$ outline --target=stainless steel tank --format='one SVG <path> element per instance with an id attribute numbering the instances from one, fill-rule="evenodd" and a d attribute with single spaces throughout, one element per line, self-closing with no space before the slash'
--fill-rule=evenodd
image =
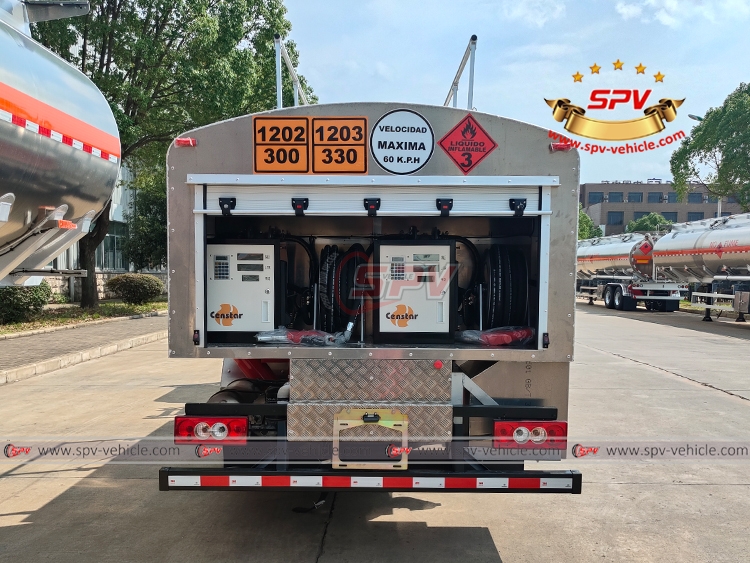
<path id="1" fill-rule="evenodd" d="M 118 176 L 120 161 L 120 141 L 115 119 L 107 101 L 95 85 L 82 73 L 28 37 L 28 21 L 34 21 L 34 8 L 14 0 L 0 0 L 0 281 L 21 265 L 36 267 L 36 263 L 45 258 L 38 252 L 44 247 L 46 252 L 63 251 L 85 233 L 74 236 L 65 231 L 88 229 L 89 220 L 101 211 L 111 194 Z M 49 15 L 35 19 L 53 19 Z M 42 243 L 40 233 L 47 233 Z"/>
<path id="2" fill-rule="evenodd" d="M 629 276 L 635 273 L 640 277 L 649 278 L 652 274 L 653 266 L 651 256 L 653 246 L 653 240 L 650 235 L 631 233 L 626 234 L 583 240 L 578 242 L 577 257 L 577 271 L 580 277 L 591 277 L 597 274 L 624 275 Z"/>
<path id="3" fill-rule="evenodd" d="M 670 233 L 661 237 L 654 245 L 653 257 L 657 270 L 670 277 L 684 281 L 710 283 L 715 276 L 732 276 L 745 277 L 750 275 L 750 214 L 746 213 L 722 218 L 673 225 Z"/>

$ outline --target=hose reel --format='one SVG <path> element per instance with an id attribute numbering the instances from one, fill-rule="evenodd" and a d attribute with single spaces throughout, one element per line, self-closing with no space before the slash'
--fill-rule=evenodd
<path id="1" fill-rule="evenodd" d="M 354 290 L 358 287 L 364 289 L 365 282 L 363 265 L 367 263 L 368 255 L 361 244 L 354 244 L 345 252 L 341 252 L 337 245 L 326 245 L 321 252 L 319 284 L 320 316 L 319 326 L 321 330 L 331 333 L 350 331 L 355 327 L 349 327 L 350 323 L 356 324 L 356 320 L 361 312 L 361 294 Z"/>
<path id="2" fill-rule="evenodd" d="M 484 330 L 505 326 L 524 326 L 529 324 L 528 319 L 529 308 L 528 304 L 529 286 L 529 279 L 528 266 L 524 253 L 517 249 L 499 245 L 493 245 L 485 252 L 484 261 L 483 317 L 483 326 Z"/>

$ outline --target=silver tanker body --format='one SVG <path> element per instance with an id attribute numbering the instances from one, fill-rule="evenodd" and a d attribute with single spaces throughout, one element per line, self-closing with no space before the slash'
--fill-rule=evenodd
<path id="1" fill-rule="evenodd" d="M 746 277 L 750 276 L 750 214 L 745 213 L 724 218 L 673 225 L 671 233 L 660 238 L 654 246 L 653 257 L 658 271 L 668 277 L 682 281 L 709 284 L 713 282 L 715 277 L 727 279 Z"/>
<path id="2" fill-rule="evenodd" d="M 41 268 L 87 233 L 90 223 L 102 209 L 111 195 L 118 175 L 120 159 L 119 135 L 113 113 L 103 95 L 86 76 L 30 38 L 29 23 L 88 13 L 87 2 L 61 2 L 54 5 L 36 5 L 10 0 L 0 0 L 0 187 L 0 285 L 19 284 L 29 279 L 20 274 Z"/>
<path id="3" fill-rule="evenodd" d="M 621 310 L 635 310 L 639 301 L 649 310 L 670 312 L 678 309 L 680 298 L 680 292 L 687 290 L 670 280 L 666 280 L 656 275 L 652 255 L 656 237 L 648 234 L 628 233 L 626 234 L 579 241 L 577 252 L 577 295 L 588 299 L 591 304 L 597 299 L 602 299 L 606 307 Z"/>
<path id="4" fill-rule="evenodd" d="M 577 257 L 577 269 L 579 276 L 587 278 L 593 276 L 598 272 L 616 273 L 629 275 L 637 273 L 646 278 L 652 276 L 652 265 L 651 252 L 653 248 L 653 242 L 648 234 L 628 234 L 583 240 L 578 242 Z"/>

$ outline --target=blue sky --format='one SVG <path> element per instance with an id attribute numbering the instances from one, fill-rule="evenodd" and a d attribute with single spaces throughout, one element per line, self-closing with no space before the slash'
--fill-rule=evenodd
<path id="1" fill-rule="evenodd" d="M 690 130 L 695 123 L 686 117 L 688 113 L 703 115 L 708 108 L 717 106 L 742 82 L 750 81 L 750 0 L 578 0 L 476 0 L 472 2 L 453 0 L 284 0 L 293 29 L 290 36 L 301 52 L 300 71 L 309 80 L 321 102 L 384 101 L 442 104 L 470 35 L 478 35 L 474 104 L 477 110 L 525 121 L 562 132 L 562 124 L 553 121 L 543 98 L 567 97 L 584 107 L 593 88 L 652 88 L 648 106 L 664 97 L 687 99 L 664 134 Z M 581 181 L 669 179 L 670 147 L 636 155 L 582 155 Z M 588 110 L 587 115 L 601 119 L 634 119 L 643 114 L 632 109 L 607 112 Z M 459 106 L 466 107 L 466 73 L 459 90 Z M 617 74 L 611 64 L 616 60 L 624 61 L 624 72 Z M 665 75 L 664 83 L 655 83 L 653 76 L 658 70 Z M 635 66 L 641 63 L 648 68 L 643 75 L 636 75 Z M 595 63 L 602 67 L 599 75 L 592 75 L 589 67 Z M 571 75 L 578 71 L 585 77 L 575 85 Z"/>

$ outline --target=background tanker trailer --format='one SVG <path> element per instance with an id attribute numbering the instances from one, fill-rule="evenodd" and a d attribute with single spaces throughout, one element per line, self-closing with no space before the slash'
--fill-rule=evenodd
<path id="1" fill-rule="evenodd" d="M 629 233 L 625 234 L 579 241 L 577 252 L 577 295 L 589 299 L 590 304 L 597 299 L 602 299 L 606 307 L 621 310 L 635 310 L 640 300 L 648 310 L 671 312 L 679 309 L 680 293 L 687 290 L 687 286 L 658 274 L 653 261 L 653 252 L 656 237 L 648 234 Z"/>
<path id="2" fill-rule="evenodd" d="M 113 114 L 103 95 L 86 76 L 30 38 L 30 23 L 87 14 L 89 2 L 20 2 L 16 0 L 0 0 L 0 286 L 40 283 L 42 275 L 82 274 L 78 271 L 52 272 L 42 268 L 88 233 L 91 223 L 101 211 L 110 197 L 118 176 L 120 160 L 119 135 Z"/>
<path id="3" fill-rule="evenodd" d="M 705 320 L 711 320 L 710 309 L 731 310 L 739 313 L 737 320 L 742 322 L 750 301 L 750 214 L 746 213 L 723 218 L 674 225 L 670 233 L 663 236 L 655 243 L 652 254 L 656 270 L 660 276 L 679 282 L 700 284 L 700 292 L 692 292 L 692 302 L 704 301 L 706 308 Z"/>

